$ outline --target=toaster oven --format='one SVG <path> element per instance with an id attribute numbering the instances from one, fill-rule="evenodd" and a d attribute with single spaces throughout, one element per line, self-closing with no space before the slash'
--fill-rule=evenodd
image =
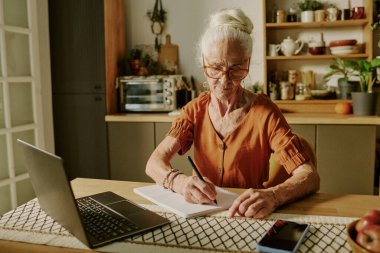
<path id="1" fill-rule="evenodd" d="M 176 109 L 176 88 L 183 76 L 179 75 L 168 75 L 166 76 L 160 75 L 158 76 L 149 76 L 145 77 L 135 76 L 124 76 L 118 77 L 116 81 L 119 92 L 119 109 L 123 112 L 131 111 L 138 112 L 169 112 Z"/>

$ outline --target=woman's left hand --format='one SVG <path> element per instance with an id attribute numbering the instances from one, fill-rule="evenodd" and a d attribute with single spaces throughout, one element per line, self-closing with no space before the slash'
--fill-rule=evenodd
<path id="1" fill-rule="evenodd" d="M 269 215 L 274 211 L 277 206 L 277 200 L 274 194 L 274 192 L 268 189 L 251 189 L 253 188 L 247 190 L 237 198 L 229 209 L 229 214 L 231 218 L 237 213 L 242 216 L 248 217 L 259 218 L 263 218 Z"/>

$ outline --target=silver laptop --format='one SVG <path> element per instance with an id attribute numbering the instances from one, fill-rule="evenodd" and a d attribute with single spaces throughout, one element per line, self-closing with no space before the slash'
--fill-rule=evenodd
<path id="1" fill-rule="evenodd" d="M 140 233 L 144 231 L 164 225 L 169 223 L 169 220 L 155 213 L 145 209 L 112 192 L 105 192 L 77 199 L 75 199 L 63 166 L 63 160 L 59 157 L 37 148 L 32 145 L 18 139 L 19 145 L 23 150 L 27 169 L 41 208 L 49 215 L 85 244 L 92 248 L 98 247 L 123 238 Z"/>

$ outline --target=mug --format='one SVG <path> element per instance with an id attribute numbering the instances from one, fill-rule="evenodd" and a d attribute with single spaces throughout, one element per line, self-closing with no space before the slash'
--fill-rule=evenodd
<path id="1" fill-rule="evenodd" d="M 278 53 L 280 49 L 280 45 L 273 44 L 269 44 L 268 47 L 268 55 L 271 56 L 278 56 Z"/>
<path id="2" fill-rule="evenodd" d="M 349 20 L 351 17 L 351 10 L 349 9 L 343 9 L 341 15 L 341 20 Z"/>
<path id="3" fill-rule="evenodd" d="M 286 13 L 285 10 L 281 9 L 280 9 L 276 11 L 276 23 L 282 23 L 286 21 L 286 16 L 285 18 Z"/>
<path id="4" fill-rule="evenodd" d="M 316 22 L 320 22 L 325 21 L 326 14 L 325 10 L 318 10 L 314 11 L 314 19 Z"/>
<path id="5" fill-rule="evenodd" d="M 361 7 L 354 7 L 352 10 L 352 18 L 355 19 L 360 19 L 364 18 L 365 11 L 364 7 L 360 6 Z"/>
<path id="6" fill-rule="evenodd" d="M 337 20 L 338 10 L 335 8 L 333 7 L 331 7 L 327 9 L 327 20 L 330 21 L 335 21 Z"/>

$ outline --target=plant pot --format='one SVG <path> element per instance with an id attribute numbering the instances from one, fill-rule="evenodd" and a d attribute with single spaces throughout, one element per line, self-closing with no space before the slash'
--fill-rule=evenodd
<path id="1" fill-rule="evenodd" d="M 374 115 L 376 114 L 376 110 L 378 93 L 376 92 L 351 92 L 352 98 L 353 114 L 359 116 L 363 116 Z"/>
<path id="2" fill-rule="evenodd" d="M 278 100 L 279 98 L 279 93 L 277 92 L 271 92 L 269 93 L 271 100 Z"/>
<path id="3" fill-rule="evenodd" d="M 132 76 L 133 75 L 138 75 L 139 73 L 139 72 L 141 65 L 141 61 L 139 60 L 130 60 L 129 63 L 130 68 Z"/>
<path id="4" fill-rule="evenodd" d="M 302 11 L 301 14 L 301 22 L 313 22 L 314 20 L 314 11 L 310 10 L 306 11 Z"/>
<path id="5" fill-rule="evenodd" d="M 360 91 L 360 83 L 357 81 L 346 81 L 345 79 L 341 78 L 339 80 L 338 78 L 339 95 L 340 93 L 339 97 L 340 99 L 344 99 L 348 100 L 352 99 L 351 92 L 355 92 Z"/>

